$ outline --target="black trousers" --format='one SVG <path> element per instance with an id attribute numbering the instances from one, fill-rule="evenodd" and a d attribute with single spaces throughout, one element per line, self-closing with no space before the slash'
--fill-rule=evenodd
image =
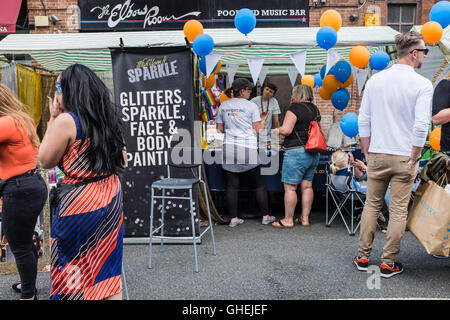
<path id="1" fill-rule="evenodd" d="M 3 230 L 12 252 L 16 261 L 17 266 L 21 282 L 21 299 L 27 299 L 32 298 L 35 294 L 35 289 L 37 273 L 37 263 L 38 255 L 35 247 L 33 243 L 33 235 L 37 219 L 45 204 L 48 194 L 46 185 L 40 174 L 36 174 L 14 178 L 8 181 L 4 187 L 3 192 L 3 203 L 2 208 Z"/>
<path id="2" fill-rule="evenodd" d="M 226 196 L 228 211 L 228 215 L 232 218 L 237 218 L 238 200 L 238 195 L 240 180 L 241 175 L 248 175 L 251 184 L 255 190 L 256 198 L 261 214 L 261 216 L 267 215 L 269 210 L 268 207 L 267 191 L 264 177 L 261 174 L 261 166 L 258 166 L 246 172 L 237 173 L 226 171 L 227 183 Z"/>

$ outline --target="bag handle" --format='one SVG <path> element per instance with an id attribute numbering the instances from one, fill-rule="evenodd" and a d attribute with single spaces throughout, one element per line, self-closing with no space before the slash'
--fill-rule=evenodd
<path id="1" fill-rule="evenodd" d="M 447 174 L 445 171 L 442 175 L 436 182 L 440 187 L 445 187 L 448 183 Z"/>

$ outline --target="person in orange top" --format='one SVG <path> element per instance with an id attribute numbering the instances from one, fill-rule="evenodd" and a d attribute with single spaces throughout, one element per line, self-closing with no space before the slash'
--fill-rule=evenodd
<path id="1" fill-rule="evenodd" d="M 37 219 L 44 206 L 48 194 L 46 185 L 36 168 L 36 162 L 39 145 L 39 139 L 32 119 L 26 112 L 23 104 L 15 98 L 10 89 L 4 85 L 0 83 L 0 195 L 3 199 L 2 210 L 3 230 L 12 252 L 15 258 L 21 282 L 13 285 L 13 289 L 21 293 L 21 299 L 36 299 L 36 283 L 38 254 L 33 243 L 33 235 Z"/>

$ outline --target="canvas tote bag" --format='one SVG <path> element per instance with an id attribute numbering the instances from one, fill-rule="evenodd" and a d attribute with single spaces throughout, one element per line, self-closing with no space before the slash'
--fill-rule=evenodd
<path id="1" fill-rule="evenodd" d="M 417 189 L 412 207 L 409 216 L 407 225 L 412 234 L 417 238 L 429 254 L 448 256 L 450 252 L 450 194 L 443 189 L 447 183 L 446 173 L 436 183 L 431 180 L 421 183 Z"/>

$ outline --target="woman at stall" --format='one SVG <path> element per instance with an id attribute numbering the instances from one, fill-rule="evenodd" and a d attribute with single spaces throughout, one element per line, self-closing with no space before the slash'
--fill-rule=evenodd
<path id="1" fill-rule="evenodd" d="M 251 183 L 255 186 L 256 198 L 262 217 L 262 224 L 269 224 L 275 220 L 269 213 L 265 180 L 261 173 L 260 160 L 258 156 L 258 151 L 257 134 L 264 129 L 264 125 L 265 118 L 261 119 L 259 110 L 256 104 L 248 100 L 250 97 L 253 84 L 244 78 L 240 78 L 233 81 L 232 86 L 233 98 L 223 102 L 220 106 L 216 118 L 216 125 L 218 132 L 225 132 L 223 146 L 223 159 L 222 168 L 226 171 L 227 181 L 226 197 L 229 217 L 231 218 L 229 226 L 233 228 L 245 222 L 237 216 L 238 202 L 238 193 L 241 174 L 247 174 Z"/>
<path id="2" fill-rule="evenodd" d="M 37 219 L 43 208 L 47 198 L 47 188 L 45 182 L 37 171 L 36 164 L 39 145 L 39 139 L 32 119 L 25 110 L 24 106 L 4 84 L 0 84 L 0 198 L 3 197 L 2 210 L 2 227 L 15 259 L 21 282 L 13 285 L 13 289 L 21 294 L 21 299 L 36 300 L 36 285 L 38 253 L 33 243 L 33 236 Z"/>
<path id="3" fill-rule="evenodd" d="M 123 220 L 122 189 L 118 176 L 126 166 L 126 156 L 121 123 L 117 108 L 110 102 L 110 95 L 104 83 L 88 68 L 79 64 L 73 64 L 64 71 L 57 80 L 55 97 L 50 103 L 51 118 L 39 151 L 40 162 L 44 168 L 52 168 L 58 165 L 65 174 L 64 183 L 73 187 L 59 201 L 52 223 L 51 238 L 51 278 L 52 282 L 51 299 L 76 299 L 85 300 L 122 299 L 121 268 L 122 264 Z"/>
<path id="4" fill-rule="evenodd" d="M 314 193 L 312 187 L 312 182 L 315 171 L 319 162 L 319 154 L 305 151 L 305 146 L 308 139 L 308 131 L 310 122 L 320 117 L 320 113 L 317 107 L 313 102 L 313 91 L 308 85 L 298 85 L 293 88 L 290 103 L 291 104 L 286 112 L 282 126 L 278 129 L 280 134 L 285 136 L 283 146 L 285 150 L 284 155 L 282 169 L 282 180 L 284 187 L 285 217 L 272 223 L 272 227 L 283 228 L 292 228 L 294 225 L 294 214 L 297 203 L 297 187 L 300 183 L 302 208 L 301 213 L 301 217 L 295 221 L 305 227 L 309 226 L 309 217 L 314 197 Z"/>

